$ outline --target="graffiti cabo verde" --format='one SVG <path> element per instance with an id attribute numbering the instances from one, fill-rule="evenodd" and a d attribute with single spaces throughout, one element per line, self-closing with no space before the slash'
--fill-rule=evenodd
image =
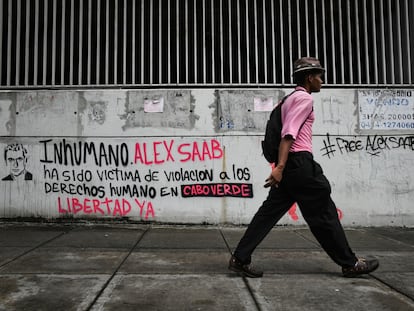
<path id="1" fill-rule="evenodd" d="M 253 198 L 252 184 L 248 182 L 251 178 L 249 168 L 240 168 L 233 164 L 228 171 L 215 171 L 211 168 L 201 169 L 187 169 L 183 167 L 172 170 L 164 168 L 169 164 L 180 164 L 184 165 L 194 163 L 219 160 L 224 157 L 224 151 L 219 141 L 215 139 L 186 142 L 178 142 L 173 139 L 147 142 L 137 142 L 132 146 L 124 142 L 119 144 L 109 144 L 102 142 L 93 142 L 58 140 L 41 140 L 42 154 L 40 161 L 43 165 L 44 190 L 46 194 L 57 194 L 57 208 L 60 214 L 83 214 L 106 215 L 124 217 L 137 210 L 141 218 L 146 219 L 155 218 L 155 210 L 153 200 L 160 197 L 228 197 Z"/>

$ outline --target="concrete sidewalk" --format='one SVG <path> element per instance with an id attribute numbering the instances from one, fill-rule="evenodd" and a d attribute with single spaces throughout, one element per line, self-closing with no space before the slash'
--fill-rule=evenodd
<path id="1" fill-rule="evenodd" d="M 363 228 L 346 230 L 351 245 L 358 256 L 374 255 L 380 259 L 380 268 L 373 274 L 354 279 L 342 278 L 339 267 L 334 264 L 321 249 L 307 228 L 289 227 L 276 227 L 254 254 L 254 266 L 264 269 L 264 277 L 259 279 L 244 279 L 226 269 L 231 252 L 246 228 L 237 227 L 167 226 L 123 224 L 42 224 L 1 222 L 0 227 L 0 310 L 227 310 L 409 310 L 414 310 L 414 229 L 394 228 Z"/>

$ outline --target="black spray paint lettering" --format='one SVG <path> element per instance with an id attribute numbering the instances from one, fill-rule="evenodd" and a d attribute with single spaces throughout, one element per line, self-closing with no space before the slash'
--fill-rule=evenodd
<path id="1" fill-rule="evenodd" d="M 141 178 L 140 174 L 138 170 L 128 171 L 121 170 L 117 168 L 114 169 L 96 170 L 96 173 L 98 177 L 99 181 L 126 181 L 137 182 L 141 182 Z"/>
<path id="2" fill-rule="evenodd" d="M 341 153 L 341 154 L 358 151 L 364 149 L 362 141 L 356 138 L 352 140 L 350 139 L 346 139 L 339 137 L 336 138 L 336 143 Z"/>
<path id="3" fill-rule="evenodd" d="M 371 149 L 373 151 L 388 149 L 388 150 L 401 148 L 403 149 L 414 150 L 414 136 L 399 137 L 391 136 L 387 137 L 378 135 L 373 136 L 375 137 L 367 136 L 367 150 Z"/>
<path id="4" fill-rule="evenodd" d="M 70 195 L 89 196 L 93 197 L 104 198 L 106 194 L 104 186 L 98 186 L 86 184 L 85 183 L 79 184 L 65 183 L 49 182 L 45 182 L 44 185 L 46 194 L 51 193 L 57 193 Z"/>
<path id="5" fill-rule="evenodd" d="M 220 172 L 219 177 L 222 180 L 231 180 L 231 176 L 232 176 L 234 180 L 245 181 L 249 181 L 251 177 L 251 175 L 249 170 L 247 167 L 243 168 L 237 168 L 233 163 L 232 168 L 232 173 L 227 173 L 229 172 L 225 171 Z"/>
<path id="6" fill-rule="evenodd" d="M 111 183 L 109 185 L 110 192 L 110 196 L 127 197 L 127 196 L 132 198 L 137 197 L 149 197 L 153 199 L 157 196 L 157 191 L 155 187 L 147 185 L 139 185 L 135 184 L 129 185 L 115 185 Z"/>
<path id="7" fill-rule="evenodd" d="M 369 155 L 378 156 L 381 152 L 396 149 L 410 150 L 414 152 L 414 136 L 404 136 L 396 137 L 398 136 L 372 135 L 357 138 L 355 135 L 353 139 L 346 137 L 337 137 L 332 141 L 331 135 L 327 132 L 326 137 L 323 141 L 324 147 L 321 148 L 322 156 L 328 156 L 328 158 L 334 157 L 338 151 L 341 155 L 362 151 L 366 151 Z"/>
<path id="8" fill-rule="evenodd" d="M 207 181 L 205 180 L 212 181 L 213 179 L 213 169 L 197 170 L 198 169 L 190 170 L 185 170 L 182 168 L 178 169 L 180 170 L 174 171 L 164 171 L 164 173 L 165 177 L 168 182 L 176 181 L 174 182 L 183 181 Z"/>
<path id="9" fill-rule="evenodd" d="M 38 142 L 44 145 L 44 152 L 43 156 L 40 160 L 41 163 L 53 163 L 62 165 L 79 166 L 88 162 L 91 161 L 96 165 L 100 167 L 103 165 L 107 166 L 112 165 L 119 166 L 121 165 L 125 167 L 129 164 L 129 158 L 128 147 L 126 143 L 123 143 L 119 145 L 107 145 L 102 142 L 96 145 L 94 142 L 87 143 L 82 141 L 70 143 L 64 139 L 58 143 L 50 143 L 54 140 L 51 139 Z"/>
<path id="10" fill-rule="evenodd" d="M 92 172 L 88 170 L 81 169 L 80 171 L 70 170 L 64 170 L 60 175 L 56 168 L 48 169 L 45 164 L 43 167 L 44 173 L 44 179 L 46 180 L 44 184 L 45 193 L 57 193 L 75 195 L 84 195 L 101 198 L 105 197 L 105 187 L 102 185 L 99 186 L 91 184 L 86 184 L 92 182 L 93 178 Z M 51 179 L 51 182 L 47 181 Z M 61 180 L 62 182 L 58 182 Z"/>
<path id="11" fill-rule="evenodd" d="M 322 156 L 328 156 L 328 158 L 331 158 L 331 156 L 334 156 L 336 152 L 335 144 L 332 143 L 330 137 L 329 133 L 327 133 L 326 136 L 326 140 L 323 140 L 324 146 L 321 150 L 323 152 Z"/>

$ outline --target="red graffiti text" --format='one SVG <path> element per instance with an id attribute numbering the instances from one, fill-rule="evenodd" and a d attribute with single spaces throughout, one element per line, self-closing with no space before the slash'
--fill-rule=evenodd
<path id="1" fill-rule="evenodd" d="M 152 203 L 150 201 L 134 199 L 134 201 L 130 201 L 126 199 L 110 198 L 106 198 L 102 200 L 94 198 L 95 199 L 86 198 L 80 199 L 76 197 L 68 197 L 64 198 L 58 197 L 57 201 L 59 214 L 70 214 L 74 215 L 78 214 L 95 215 L 102 215 L 124 217 L 128 215 L 134 208 L 134 210 L 138 209 L 140 217 L 146 219 L 155 218 L 155 215 Z"/>
<path id="2" fill-rule="evenodd" d="M 140 163 L 145 165 L 162 164 L 168 162 L 173 162 L 178 161 L 182 162 L 193 161 L 191 162 L 219 159 L 223 157 L 223 150 L 219 142 L 219 141 L 212 139 L 207 141 L 199 142 L 196 141 L 189 143 L 176 144 L 174 140 L 166 141 L 166 140 L 149 143 L 136 143 L 135 147 L 134 164 Z"/>

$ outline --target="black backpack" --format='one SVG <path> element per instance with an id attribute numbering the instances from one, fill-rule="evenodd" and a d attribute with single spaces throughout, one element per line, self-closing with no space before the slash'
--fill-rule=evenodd
<path id="1" fill-rule="evenodd" d="M 281 140 L 282 123 L 281 110 L 282 105 L 285 101 L 293 92 L 284 97 L 278 105 L 273 109 L 267 122 L 266 127 L 264 139 L 262 142 L 262 151 L 265 158 L 269 163 L 277 163 L 278 159 L 279 147 Z"/>
<path id="2" fill-rule="evenodd" d="M 285 96 L 277 106 L 273 110 L 268 121 L 267 120 L 265 135 L 264 139 L 262 142 L 262 151 L 264 156 L 269 163 L 278 163 L 279 147 L 282 137 L 281 138 L 282 126 L 283 128 L 282 122 L 281 109 L 282 105 L 288 97 L 298 90 L 294 90 L 293 92 Z M 302 124 L 299 130 L 300 131 L 309 116 L 308 116 Z M 309 115 L 313 112 L 313 106 L 312 110 Z"/>

